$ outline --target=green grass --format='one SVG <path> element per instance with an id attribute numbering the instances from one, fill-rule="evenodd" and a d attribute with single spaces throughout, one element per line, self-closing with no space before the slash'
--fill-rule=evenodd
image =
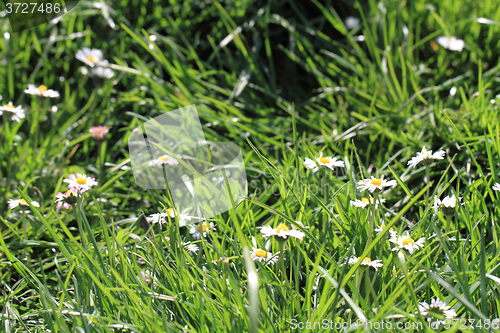
<path id="1" fill-rule="evenodd" d="M 371 323 L 391 322 L 394 332 L 428 331 L 469 332 L 491 331 L 477 325 L 478 320 L 500 318 L 499 193 L 491 188 L 499 180 L 499 81 L 500 12 L 496 1 L 386 1 L 383 8 L 375 1 L 347 2 L 325 1 L 187 1 L 83 1 L 59 21 L 10 35 L 7 18 L 0 18 L 0 88 L 1 102 L 22 105 L 27 115 L 20 123 L 12 121 L 6 112 L 0 116 L 0 270 L 2 284 L 0 330 L 8 332 L 178 332 L 279 332 L 292 330 L 294 323 L 330 320 L 340 323 L 365 318 Z M 243 149 L 250 195 L 235 208 L 212 219 L 216 226 L 205 239 L 194 240 L 188 229 L 172 221 L 166 225 L 154 225 L 151 239 L 141 227 L 140 211 L 150 215 L 171 204 L 165 191 L 145 190 L 134 184 L 127 143 L 131 131 L 150 118 L 195 103 L 208 141 L 232 141 Z M 283 245 L 271 238 L 270 252 L 283 251 L 279 263 L 266 266 L 254 261 L 248 255 L 254 239 L 259 248 L 266 244 L 259 227 L 286 223 L 290 229 L 298 220 L 308 227 L 302 240 L 291 239 Z M 371 176 L 397 180 L 398 185 L 382 195 L 388 201 L 373 211 L 350 206 L 350 200 L 363 198 L 355 183 Z M 56 210 L 55 195 L 68 189 L 64 179 L 77 172 L 95 177 L 99 184 L 72 210 Z M 99 82 L 81 74 L 84 64 L 74 56 L 84 46 L 101 49 L 116 74 L 112 80 Z M 448 329 L 431 329 L 418 310 L 419 301 L 443 300 L 464 320 Z M 399 232 L 409 231 L 415 240 L 425 236 L 425 246 L 410 256 L 407 251 L 404 266 L 388 241 L 388 228 L 379 236 L 370 228 L 383 222 Z M 454 193 L 463 198 L 446 233 L 446 217 L 432 209 L 435 194 L 441 198 Z M 345 160 L 348 167 L 312 172 L 304 168 L 303 159 L 317 157 L 319 152 Z M 424 147 L 447 152 L 444 159 L 431 164 L 429 178 L 422 163 L 413 169 L 406 162 Z M 462 52 L 436 48 L 435 39 L 442 35 L 456 36 L 467 44 Z M 23 92 L 29 83 L 60 91 L 60 98 L 39 99 Z M 378 271 L 364 266 L 344 264 L 351 255 L 368 256 L 384 263 Z M 103 124 L 112 128 L 102 145 L 90 138 L 89 127 Z M 40 207 L 36 207 L 8 209 L 8 199 L 38 200 Z M 343 22 L 348 15 L 360 18 L 360 27 L 348 31 Z M 156 276 L 156 283 L 141 283 L 140 272 L 148 270 Z M 195 242 L 200 248 L 197 255 L 183 249 L 179 242 Z M 317 326 L 305 331 L 331 331 Z M 477 320 L 472 330 L 468 320 Z"/>

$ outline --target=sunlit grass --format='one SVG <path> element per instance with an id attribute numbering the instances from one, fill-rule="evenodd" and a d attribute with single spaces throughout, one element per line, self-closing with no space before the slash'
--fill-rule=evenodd
<path id="1" fill-rule="evenodd" d="M 2 331 L 102 332 L 235 331 L 281 332 L 296 328 L 330 331 L 332 325 L 365 320 L 371 324 L 391 322 L 395 331 L 447 331 L 430 327 L 422 310 L 434 298 L 445 302 L 462 322 L 451 322 L 449 332 L 490 331 L 485 322 L 499 317 L 499 191 L 493 187 L 499 182 L 498 43 L 500 35 L 500 14 L 494 1 L 473 2 L 459 1 L 368 2 L 337 5 L 317 1 L 229 2 L 124 0 L 116 1 L 83 1 L 59 21 L 0 38 L 0 104 L 22 105 L 26 117 L 17 122 L 7 110 L 0 117 L 0 262 L 3 293 L 0 302 Z M 189 227 L 179 227 L 179 216 L 167 216 L 164 224 L 153 224 L 151 231 L 144 217 L 173 206 L 166 191 L 145 190 L 135 184 L 126 143 L 131 131 L 154 116 L 192 104 L 196 105 L 207 141 L 231 141 L 242 147 L 248 178 L 249 196 L 229 211 L 212 218 L 206 237 L 194 239 Z M 56 197 L 68 190 L 68 175 L 79 173 L 95 178 L 98 184 L 72 204 L 57 210 Z M 84 46 L 101 50 L 115 76 L 108 80 L 93 75 L 88 64 L 75 57 Z M 261 226 L 279 227 L 305 235 L 282 242 L 276 237 L 263 238 Z M 461 53 L 437 45 L 438 36 L 455 36 L 466 43 Z M 61 97 L 47 98 L 25 93 L 29 83 L 58 91 Z M 407 165 L 423 148 L 446 152 L 443 157 Z M 277 257 L 271 262 L 252 260 L 252 248 L 264 249 Z M 359 18 L 360 25 L 349 31 L 343 20 L 350 15 Z M 380 179 L 394 181 L 381 192 L 370 189 Z M 97 138 L 89 129 L 105 125 L 110 131 Z M 451 210 L 446 197 L 462 197 Z M 306 327 L 306 323 L 328 322 L 328 327 Z M 0 19 L 2 33 L 8 32 L 8 20 Z M 312 162 L 324 157 L 315 173 Z M 357 183 L 369 179 L 365 192 Z M 435 197 L 447 204 L 435 208 Z M 394 231 L 408 239 L 391 238 Z M 8 208 L 13 199 L 19 206 Z"/>

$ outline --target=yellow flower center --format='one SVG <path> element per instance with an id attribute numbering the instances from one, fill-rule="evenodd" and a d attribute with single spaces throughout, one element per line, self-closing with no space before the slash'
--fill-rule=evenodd
<path id="1" fill-rule="evenodd" d="M 91 55 L 87 57 L 87 60 L 90 62 L 94 62 L 94 57 L 95 56 Z"/>
<path id="2" fill-rule="evenodd" d="M 378 186 L 382 185 L 382 180 L 377 178 L 373 179 L 372 179 L 370 183 L 371 185 Z"/>
<path id="3" fill-rule="evenodd" d="M 26 200 L 22 199 L 19 200 L 21 205 L 27 205 L 27 204 Z"/>
<path id="4" fill-rule="evenodd" d="M 319 157 L 319 160 L 321 163 L 328 164 L 330 163 L 330 159 L 329 159 L 325 157 L 321 157 L 320 159 Z"/>
<path id="5" fill-rule="evenodd" d="M 170 214 L 174 213 L 174 209 L 172 208 L 168 208 L 167 210 L 167 214 L 172 215 Z"/>
<path id="6" fill-rule="evenodd" d="M 263 250 L 258 250 L 256 251 L 255 252 L 255 256 L 266 258 L 268 254 L 267 251 Z"/>
<path id="7" fill-rule="evenodd" d="M 367 263 L 371 262 L 371 259 L 369 258 L 365 258 L 364 257 L 363 262 Z M 361 258 L 362 257 L 358 257 L 358 262 Z"/>
<path id="8" fill-rule="evenodd" d="M 282 223 L 283 224 L 281 224 L 276 228 L 276 232 L 279 233 L 281 231 L 283 231 L 288 232 L 289 230 L 289 229 L 286 225 Z"/>
<path id="9" fill-rule="evenodd" d="M 402 243 L 403 246 L 407 245 L 411 245 L 413 246 L 415 244 L 413 239 L 411 238 L 406 238 L 408 239 L 404 239 Z"/>
<path id="10" fill-rule="evenodd" d="M 370 203 L 369 199 L 367 198 L 363 198 L 360 200 L 364 203 Z"/>
<path id="11" fill-rule="evenodd" d="M 167 160 L 169 159 L 168 156 L 161 156 L 157 158 L 159 159 L 158 160 L 162 161 L 163 162 L 169 161 Z"/>
<path id="12" fill-rule="evenodd" d="M 10 102 L 9 104 L 5 105 L 5 107 L 11 109 L 15 109 L 14 104 L 13 106 Z"/>
<path id="13" fill-rule="evenodd" d="M 208 226 L 205 224 L 200 224 L 196 227 L 199 232 L 206 232 L 208 230 Z"/>
<path id="14" fill-rule="evenodd" d="M 76 183 L 82 185 L 83 185 L 87 184 L 87 180 L 85 178 L 79 177 L 76 179 Z"/>
<path id="15" fill-rule="evenodd" d="M 47 90 L 48 90 L 46 86 L 42 85 L 41 84 L 38 88 L 39 92 L 42 93 L 47 92 Z"/>

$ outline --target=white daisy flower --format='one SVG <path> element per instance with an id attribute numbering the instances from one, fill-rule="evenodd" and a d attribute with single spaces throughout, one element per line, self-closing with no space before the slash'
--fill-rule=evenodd
<path id="1" fill-rule="evenodd" d="M 27 200 L 21 199 L 9 199 L 8 202 L 8 207 L 9 209 L 13 209 L 21 205 L 24 206 L 29 206 L 28 202 L 25 201 Z M 39 203 L 35 201 L 31 201 L 31 204 L 35 207 L 40 207 L 40 205 Z"/>
<path id="2" fill-rule="evenodd" d="M 101 66 L 93 68 L 90 72 L 90 76 L 97 77 L 110 80 L 115 74 L 115 72 L 109 68 L 105 67 L 99 67 Z"/>
<path id="3" fill-rule="evenodd" d="M 263 233 L 263 237 L 265 238 L 273 236 L 275 236 L 277 240 L 286 240 L 288 236 L 289 237 L 294 237 L 300 239 L 302 239 L 305 235 L 301 230 L 295 229 L 289 230 L 289 228 L 283 223 L 276 228 L 273 228 L 269 226 L 265 226 L 261 228 L 261 232 Z"/>
<path id="4" fill-rule="evenodd" d="M 188 222 L 190 222 L 192 218 L 192 217 L 185 213 L 187 210 L 186 208 L 179 216 L 179 226 L 187 226 Z"/>
<path id="5" fill-rule="evenodd" d="M 437 43 L 443 47 L 450 50 L 462 52 L 465 46 L 465 44 L 464 40 L 458 39 L 454 36 L 452 36 L 449 38 L 445 36 L 441 36 L 436 39 Z"/>
<path id="6" fill-rule="evenodd" d="M 165 211 L 167 212 L 158 213 L 150 215 L 151 221 L 153 224 L 156 223 L 163 224 L 167 222 L 166 218 L 168 217 L 166 216 L 170 216 L 172 219 L 175 218 L 176 214 L 175 210 L 173 208 L 169 208 Z"/>
<path id="7" fill-rule="evenodd" d="M 376 235 L 379 235 L 385 228 L 386 227 L 385 224 L 381 224 L 381 225 L 374 229 L 376 233 Z M 389 230 L 389 233 L 390 237 L 397 237 L 397 231 L 392 228 L 392 226 Z"/>
<path id="8" fill-rule="evenodd" d="M 54 98 L 54 97 L 58 97 L 60 96 L 58 92 L 54 90 L 50 89 L 48 89 L 45 85 L 41 85 L 38 87 L 32 84 L 28 84 L 28 89 L 25 90 L 25 93 L 32 95 L 47 97 Z"/>
<path id="9" fill-rule="evenodd" d="M 152 274 L 149 270 L 144 270 L 146 271 L 141 270 L 139 275 L 137 277 L 141 284 L 145 284 L 149 285 L 149 284 L 153 283 L 154 287 L 158 285 L 156 275 Z"/>
<path id="10" fill-rule="evenodd" d="M 493 186 L 492 189 L 496 191 L 500 191 L 500 183 L 496 182 Z"/>
<path id="11" fill-rule="evenodd" d="M 345 20 L 345 27 L 346 25 L 347 29 L 352 30 L 358 27 L 360 23 L 360 19 L 352 16 L 348 16 Z"/>
<path id="12" fill-rule="evenodd" d="M 260 248 L 257 248 L 253 247 L 251 252 L 251 256 L 254 261 L 256 261 L 266 264 L 264 265 L 275 264 L 279 259 L 279 252 L 274 255 L 272 253 Z"/>
<path id="13" fill-rule="evenodd" d="M 457 315 L 455 311 L 451 307 L 441 300 L 432 298 L 431 301 L 431 305 L 426 302 L 419 302 L 418 306 L 420 313 L 424 316 L 428 316 L 426 321 L 431 321 L 436 315 L 440 316 L 444 316 L 445 319 L 448 320 L 454 319 Z M 440 322 L 445 323 L 442 319 Z"/>
<path id="14" fill-rule="evenodd" d="M 8 102 L 10 103 L 4 105 L 0 107 L 0 115 L 2 115 L 2 111 L 6 111 L 12 113 L 13 113 L 11 120 L 15 121 L 20 122 L 20 119 L 24 119 L 25 117 L 25 113 L 21 105 L 15 107 L 12 102 Z"/>
<path id="15" fill-rule="evenodd" d="M 160 167 L 165 164 L 172 165 L 170 166 L 176 165 L 179 163 L 176 159 L 171 156 L 167 155 L 163 155 L 154 160 L 149 161 L 148 165 L 151 166 L 158 166 Z"/>
<path id="16" fill-rule="evenodd" d="M 337 160 L 337 158 L 329 156 L 325 157 L 321 156 L 324 154 L 321 152 L 320 151 L 320 156 L 315 160 L 317 161 L 319 165 L 325 166 L 332 170 L 334 170 L 333 167 L 344 167 L 344 162 L 340 160 Z"/>
<path id="17" fill-rule="evenodd" d="M 304 161 L 304 166 L 307 168 L 312 170 L 313 172 L 313 173 L 318 171 L 319 169 L 319 168 L 315 162 L 309 158 L 306 157 Z"/>
<path id="18" fill-rule="evenodd" d="M 458 201 L 454 194 L 451 196 L 447 196 L 442 200 L 441 200 L 435 196 L 433 208 L 434 208 L 434 216 L 435 214 L 436 216 L 438 208 L 442 210 L 443 214 L 448 215 L 454 215 L 456 206 L 457 206 L 457 202 L 462 204 L 463 205 L 467 202 L 461 203 L 461 201 L 462 197 L 458 197 Z"/>
<path id="19" fill-rule="evenodd" d="M 187 243 L 182 242 L 181 244 L 184 248 L 185 249 L 190 252 L 197 254 L 198 250 L 199 252 L 199 247 L 195 244 L 189 242 Z"/>
<path id="20" fill-rule="evenodd" d="M 390 237 L 389 241 L 396 244 L 396 246 L 391 250 L 394 251 L 404 249 L 408 251 L 411 255 L 416 250 L 424 247 L 425 240 L 425 236 L 421 238 L 417 241 L 410 237 L 408 232 L 407 232 L 403 235 L 391 234 L 391 239 Z"/>
<path id="21" fill-rule="evenodd" d="M 82 48 L 84 49 L 78 51 L 76 54 L 76 58 L 91 67 L 94 67 L 95 65 L 103 60 L 103 54 L 101 50 L 97 49 L 91 49 L 87 47 Z"/>
<path id="22" fill-rule="evenodd" d="M 426 150 L 424 145 L 422 149 L 422 151 L 417 153 L 417 156 L 413 157 L 408 161 L 407 165 L 411 166 L 414 168 L 418 163 L 423 162 L 424 164 L 428 164 L 432 163 L 432 160 L 438 160 L 444 159 L 445 152 L 442 150 L 437 151 L 433 155 L 432 150 Z"/>
<path id="23" fill-rule="evenodd" d="M 371 204 L 374 204 L 374 198 L 370 196 L 368 197 L 370 198 L 365 198 L 365 197 L 360 200 L 357 199 L 353 200 L 350 201 L 351 206 L 354 206 L 360 208 L 365 208 Z M 379 203 L 384 203 L 386 200 L 382 198 L 379 198 L 375 204 L 375 209 L 379 208 L 378 207 L 379 201 L 381 202 Z"/>
<path id="24" fill-rule="evenodd" d="M 398 185 L 396 180 L 392 180 L 388 181 L 383 179 L 383 177 L 381 178 L 376 178 L 372 176 L 371 179 L 367 179 L 358 181 L 357 186 L 358 184 L 358 189 L 362 192 L 366 190 L 368 190 L 372 193 L 377 190 L 382 191 L 384 187 L 389 187 Z"/>
<path id="25" fill-rule="evenodd" d="M 71 188 L 67 191 L 63 193 L 59 192 L 56 196 L 56 198 L 55 202 L 57 202 L 56 208 L 59 210 L 63 207 L 66 209 L 70 209 L 71 208 L 71 204 L 75 204 L 76 206 L 78 196 L 77 189 L 75 188 Z"/>
<path id="26" fill-rule="evenodd" d="M 80 191 L 83 192 L 88 191 L 86 190 L 91 190 L 92 187 L 98 184 L 99 183 L 95 181 L 95 178 L 89 177 L 88 178 L 85 174 L 83 175 L 78 173 L 76 176 L 72 174 L 70 174 L 68 179 L 64 179 L 63 181 L 67 183 L 69 188 L 75 188 Z"/>
<path id="27" fill-rule="evenodd" d="M 327 156 L 329 157 L 323 157 L 323 152 L 320 152 L 319 158 L 315 158 L 316 162 L 308 158 L 305 158 L 304 162 L 304 166 L 309 169 L 310 169 L 314 172 L 313 173 L 318 171 L 319 169 L 318 165 L 321 165 L 327 167 L 332 170 L 335 170 L 332 168 L 337 167 L 344 167 L 344 162 L 333 157 Z"/>
<path id="28" fill-rule="evenodd" d="M 377 269 L 383 266 L 382 261 L 383 260 L 371 260 L 371 259 L 367 257 L 363 259 L 360 265 L 370 266 L 374 268 L 375 268 L 376 271 Z M 357 263 L 360 259 L 361 261 L 361 257 L 357 257 L 353 256 L 350 259 L 349 257 L 348 263 L 349 265 L 353 265 Z"/>
<path id="29" fill-rule="evenodd" d="M 167 221 L 167 216 L 170 216 L 170 218 L 174 219 L 177 214 L 177 213 L 173 208 L 169 208 L 164 212 L 158 213 L 150 215 L 150 218 L 148 218 L 148 221 L 154 224 L 154 223 L 165 224 Z M 183 211 L 179 216 L 179 226 L 182 227 L 187 225 L 187 222 L 191 221 L 192 217 L 187 214 L 186 215 L 186 211 L 190 209 L 188 208 Z"/>
<path id="30" fill-rule="evenodd" d="M 206 222 L 202 222 L 204 223 L 195 224 L 190 227 L 190 232 L 193 236 L 196 239 L 200 239 L 202 234 L 203 237 L 206 237 L 206 233 L 207 234 L 209 229 L 216 230 L 215 225 L 212 221 L 208 225 Z"/>

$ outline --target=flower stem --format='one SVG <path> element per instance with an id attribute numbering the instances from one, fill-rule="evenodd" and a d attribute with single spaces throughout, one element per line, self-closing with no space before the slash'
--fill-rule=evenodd
<path id="1" fill-rule="evenodd" d="M 80 231 L 81 241 L 84 249 L 87 250 L 87 245 L 85 237 L 85 234 L 80 216 L 78 210 L 78 208 L 81 202 L 80 197 L 80 193 L 78 193 L 78 200 L 77 205 L 72 204 L 73 209 L 75 216 L 77 220 L 78 227 Z"/>
<path id="2" fill-rule="evenodd" d="M 431 183 L 430 182 L 430 165 L 428 164 L 425 165 L 426 171 L 426 176 L 427 184 Z M 429 205 L 430 191 L 430 187 L 428 187 L 426 191 L 426 197 L 425 202 L 427 208 Z"/>
<path id="3" fill-rule="evenodd" d="M 286 274 L 284 260 L 284 250 L 285 242 L 283 241 L 278 241 L 280 250 L 279 261 L 279 265 L 281 272 L 281 283 L 285 282 L 286 284 L 287 279 Z"/>
<path id="4" fill-rule="evenodd" d="M 378 198 L 378 193 L 373 193 L 374 199 L 373 203 L 370 202 L 369 206 L 370 206 L 369 228 L 368 233 L 368 237 L 365 249 L 366 250 L 371 244 L 373 236 L 374 224 L 375 216 L 376 212 L 375 208 L 375 204 Z"/>
<path id="5" fill-rule="evenodd" d="M 450 228 L 451 220 L 451 216 L 447 215 L 445 215 L 446 217 L 446 224 L 445 233 L 447 234 L 449 232 Z"/>

